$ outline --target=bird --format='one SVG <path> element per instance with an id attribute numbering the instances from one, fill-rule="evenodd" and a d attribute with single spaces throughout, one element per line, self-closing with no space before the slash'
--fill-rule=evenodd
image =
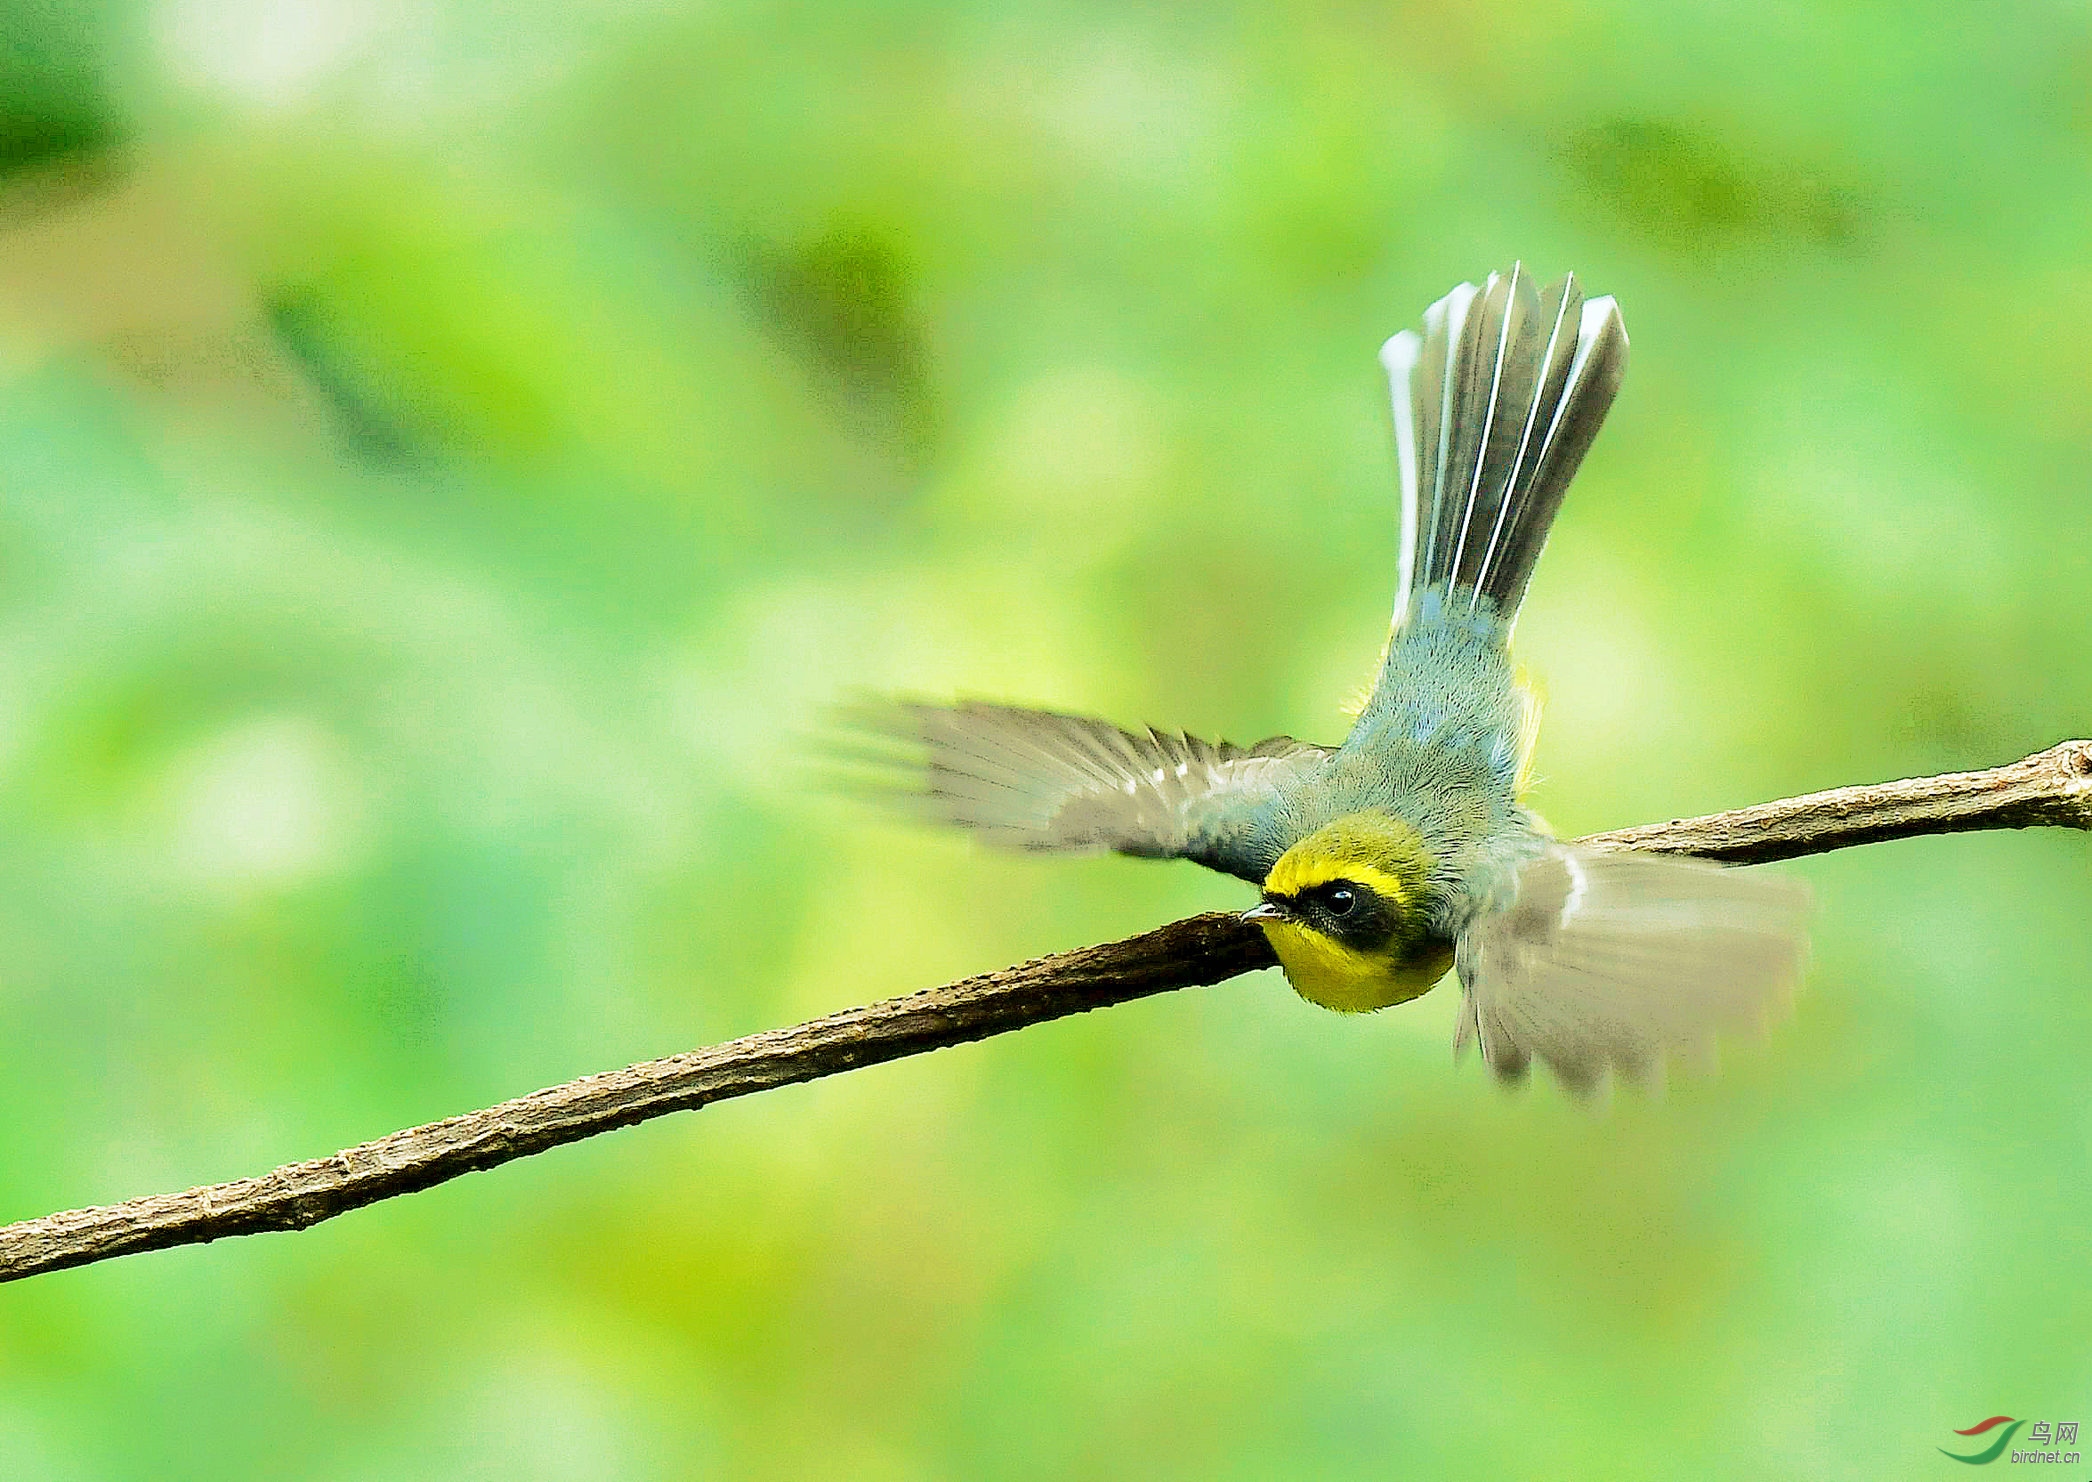
<path id="1" fill-rule="evenodd" d="M 1623 379 L 1629 344 L 1615 299 L 1586 296 L 1573 273 L 1542 288 L 1520 265 L 1453 289 L 1380 349 L 1391 392 L 1400 497 L 1398 592 L 1387 647 L 1348 736 L 1332 747 L 1278 735 L 1246 747 L 1060 712 L 979 701 L 857 700 L 842 721 L 870 746 L 874 785 L 911 816 L 970 830 L 990 846 L 1040 853 L 1105 852 L 1194 862 L 1255 885 L 1260 897 L 1241 917 L 1261 927 L 1288 982 L 1305 1001 L 1347 1014 L 1413 1001 L 1454 970 L 1463 991 L 1454 1034 L 1455 1060 L 1474 1048 L 1499 1080 L 1524 1081 L 1537 1058 L 1569 1093 L 1588 1097 L 1615 1079 L 1657 1087 L 1675 1059 L 1705 1066 L 1719 1034 L 1755 1033 L 1786 1004 L 1806 958 L 1809 891 L 1793 879 L 1675 856 L 1595 848 L 1557 839 L 1525 803 L 1539 707 L 1510 658 L 1511 633 L 1554 519 Z"/>

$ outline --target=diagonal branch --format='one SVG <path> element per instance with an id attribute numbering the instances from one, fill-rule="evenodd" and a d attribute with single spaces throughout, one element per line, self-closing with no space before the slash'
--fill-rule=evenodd
<path id="1" fill-rule="evenodd" d="M 1609 847 L 1694 855 L 1733 864 L 1758 864 L 1914 836 L 1976 830 L 2054 826 L 2092 830 L 2092 741 L 2069 741 L 2011 764 L 1987 770 L 1834 789 L 1703 817 L 1617 830 L 1589 836 L 1581 842 Z"/>
<path id="2" fill-rule="evenodd" d="M 266 1231 L 299 1229 L 374 1203 L 664 1114 L 895 1059 L 1178 988 L 1209 985 L 1275 963 L 1260 930 L 1225 913 L 1196 916 L 1119 942 L 1082 948 L 805 1023 L 580 1079 L 252 1178 L 30 1219 L 0 1228 L 0 1282 L 141 1252 Z M 1586 843 L 1757 863 L 1922 834 L 2049 825 L 2092 830 L 2092 741 L 2071 741 L 2004 767 L 1823 792 L 1714 815 L 1587 836 Z"/>

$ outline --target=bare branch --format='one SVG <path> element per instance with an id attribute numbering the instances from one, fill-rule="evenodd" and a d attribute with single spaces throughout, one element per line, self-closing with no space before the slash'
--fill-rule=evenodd
<path id="1" fill-rule="evenodd" d="M 2012 764 L 1987 770 L 1835 789 L 1703 817 L 1589 835 L 1583 842 L 1611 847 L 1693 855 L 1735 864 L 1763 863 L 1913 836 L 1977 830 L 2051 825 L 2092 830 L 2092 741 L 2066 742 Z"/>
<path id="2" fill-rule="evenodd" d="M 582 1078 L 256 1177 L 27 1220 L 0 1229 L 0 1282 L 137 1252 L 266 1231 L 301 1229 L 365 1205 L 665 1114 L 948 1046 L 1168 990 L 1213 983 L 1274 963 L 1261 932 L 1226 913 L 1180 921 L 1123 941 L 1070 951 L 794 1026 Z"/>
<path id="3" fill-rule="evenodd" d="M 1275 963 L 1262 932 L 1231 915 L 1208 913 L 1121 941 L 1079 949 L 801 1024 L 580 1079 L 252 1178 L 25 1220 L 0 1229 L 0 1282 L 135 1253 L 272 1230 L 301 1229 L 360 1207 L 668 1113 L 887 1061 L 1174 989 L 1207 985 Z M 1589 836 L 1584 842 L 1756 863 L 1921 834 L 2045 825 L 2092 829 L 2092 741 L 2072 741 L 1999 769 L 1839 789 L 1719 814 Z"/>

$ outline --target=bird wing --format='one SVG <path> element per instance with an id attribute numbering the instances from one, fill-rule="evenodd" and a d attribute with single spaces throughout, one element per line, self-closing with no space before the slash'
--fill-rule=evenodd
<path id="1" fill-rule="evenodd" d="M 1783 1006 L 1805 958 L 1808 888 L 1780 876 L 1740 872 L 1680 857 L 1553 845 L 1519 871 L 1512 905 L 1475 921 L 1458 940 L 1457 963 L 1466 994 L 1454 1043 L 1456 1055 L 1478 1041 L 1484 1061 L 1503 1079 L 1521 1079 L 1537 1057 L 1574 1093 L 1589 1094 L 1611 1073 L 1644 1083 L 1659 1075 L 1666 1057 L 1679 1054 L 1707 1056 L 1716 1032 L 1750 1031 Z"/>
<path id="2" fill-rule="evenodd" d="M 882 774 L 881 796 L 916 816 L 972 829 L 997 847 L 1050 852 L 1109 850 L 1146 857 L 1183 857 L 1258 883 L 1272 862 L 1253 841 L 1255 821 L 1285 782 L 1328 754 L 1330 749 L 1277 736 L 1247 748 L 1149 729 L 1132 733 L 1098 719 L 977 702 L 950 705 L 879 701 L 852 707 L 841 717 L 847 728 L 889 744 L 859 757 Z"/>

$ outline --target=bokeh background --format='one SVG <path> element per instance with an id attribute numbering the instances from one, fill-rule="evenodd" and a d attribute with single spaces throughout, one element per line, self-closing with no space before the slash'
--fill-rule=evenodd
<path id="1" fill-rule="evenodd" d="M 0 25 L 0 1218 L 241 1176 L 564 1079 L 1247 900 L 1237 884 L 1184 866 L 991 858 L 824 797 L 807 757 L 823 703 L 860 686 L 1019 699 L 1246 740 L 1278 730 L 1331 739 L 1380 642 L 1395 575 L 1391 451 L 1375 347 L 1452 284 L 1519 257 L 1619 295 L 1637 348 L 1626 390 L 1569 504 L 1518 635 L 1550 698 L 1537 805 L 1571 833 L 2017 756 L 2091 728 L 2092 15 L 2077 4 L 1732 7 L 1607 1 L 1202 8 L 534 0 L 14 0 Z M 1816 967 L 1793 1021 L 1711 1080 L 1591 1116 L 1543 1084 L 1513 1095 L 1448 1062 L 1453 992 L 1362 1021 L 1321 1014 L 1266 973 L 621 1133 L 291 1235 L 148 1256 L 0 1289 L 0 1476 L 26 1479 L 1759 1477 L 1954 1473 L 1935 1448 L 1989 1414 L 2092 1422 L 2091 840 L 2033 832 L 1912 841 L 1797 864 L 1821 897 Z"/>

